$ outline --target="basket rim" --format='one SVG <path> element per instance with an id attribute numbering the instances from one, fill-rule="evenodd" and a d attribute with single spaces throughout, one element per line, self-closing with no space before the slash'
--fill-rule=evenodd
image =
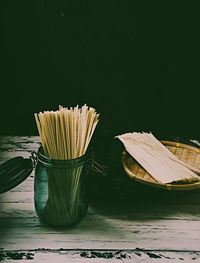
<path id="1" fill-rule="evenodd" d="M 139 178 L 131 172 L 129 168 L 126 165 L 126 161 L 127 157 L 135 159 L 124 149 L 122 152 L 121 159 L 123 167 L 127 175 L 132 179 L 140 183 L 144 184 L 157 188 L 165 190 L 174 190 L 178 191 L 185 190 L 192 190 L 199 189 L 200 187 L 200 182 L 181 184 L 170 184 L 172 183 L 166 184 L 156 182 L 152 182 L 144 179 Z M 174 146 L 178 147 L 187 148 L 196 152 L 200 154 L 200 146 L 192 142 L 184 140 L 184 142 L 183 142 L 180 140 L 175 140 L 165 139 L 167 140 L 160 139 L 162 140 L 158 140 L 165 145 Z"/>

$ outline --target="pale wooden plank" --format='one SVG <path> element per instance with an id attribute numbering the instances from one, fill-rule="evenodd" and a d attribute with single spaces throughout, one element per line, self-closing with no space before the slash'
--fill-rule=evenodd
<path id="1" fill-rule="evenodd" d="M 200 252 L 189 252 L 191 253 L 180 251 L 173 252 L 159 251 L 150 251 L 137 249 L 135 250 L 118 251 L 114 250 L 78 250 L 73 251 L 67 250 L 43 250 L 33 251 L 35 250 L 27 251 L 8 251 L 0 252 L 0 259 L 4 262 L 11 262 L 17 259 L 17 262 L 23 263 L 28 261 L 32 263 L 39 262 L 76 262 L 83 263 L 92 262 L 101 263 L 108 262 L 112 263 L 123 262 L 146 262 L 169 262 L 170 260 L 173 262 L 181 262 L 186 259 L 186 262 L 196 261 L 200 259 Z"/>
<path id="2" fill-rule="evenodd" d="M 143 210 L 139 207 L 135 207 L 127 206 L 121 207 L 119 206 L 117 211 L 111 211 L 107 213 L 106 211 L 101 211 L 95 208 L 90 207 L 87 214 L 94 215 L 99 215 L 104 216 L 107 218 L 112 218 L 124 220 L 128 219 L 133 220 L 149 220 L 149 221 L 157 219 L 162 220 L 162 219 L 169 220 L 176 220 L 199 221 L 200 213 L 199 208 L 199 204 L 195 205 L 187 206 L 182 206 L 172 205 L 165 208 L 160 206 L 155 207 Z M 34 209 L 33 193 L 28 193 L 28 197 L 25 195 L 23 199 L 23 193 L 19 193 L 21 194 L 21 199 L 24 202 L 18 201 L 12 201 L 13 199 L 8 200 L 7 204 L 2 202 L 6 207 L 5 209 L 0 211 L 0 219 L 3 218 L 3 213 L 7 212 L 7 218 L 11 218 L 15 217 L 16 218 L 20 211 L 25 215 L 31 212 L 35 213 Z M 105 205 L 108 210 L 109 205 Z M 13 195 L 16 196 L 18 195 Z"/>
<path id="3" fill-rule="evenodd" d="M 6 249 L 26 249 L 49 248 L 57 249 L 61 248 L 74 249 L 90 248 L 125 249 L 134 249 L 138 247 L 140 248 L 153 249 L 161 249 L 171 250 L 175 249 L 190 250 L 200 250 L 200 245 L 198 241 L 200 238 L 200 222 L 197 220 L 181 220 L 148 218 L 144 219 L 131 218 L 127 216 L 123 218 L 117 217 L 107 217 L 109 216 L 99 214 L 92 210 L 87 214 L 80 224 L 73 228 L 65 229 L 55 229 L 41 225 L 38 220 L 33 210 L 27 211 L 28 204 L 24 203 L 22 207 L 22 209 L 14 212 L 13 217 L 7 218 L 7 213 L 1 214 L 1 224 L 3 227 L 3 218 L 7 219 L 5 222 L 8 228 L 3 230 L 7 233 L 5 239 L 1 239 L 1 245 Z M 24 211 L 23 207 L 24 205 L 26 208 Z"/>
<path id="4" fill-rule="evenodd" d="M 39 136 L 29 136 L 31 137 L 23 136 L 0 136 L 0 162 L 2 162 L 14 157 L 19 156 L 23 156 L 21 157 L 27 158 L 29 157 L 31 152 L 34 151 L 38 152 L 37 151 L 40 145 L 40 140 Z"/>
<path id="5" fill-rule="evenodd" d="M 41 225 L 37 217 L 34 208 L 33 179 L 34 171 L 31 176 L 23 183 L 7 193 L 0 195 L 0 247 L 10 251 L 15 250 L 35 250 L 45 248 L 57 250 L 61 248 L 68 249 L 113 249 L 117 250 L 136 249 L 136 248 L 154 250 L 169 250 L 176 254 L 178 249 L 186 256 L 190 255 L 189 251 L 200 251 L 200 225 L 199 221 L 200 215 L 200 211 L 199 207 L 200 199 L 199 192 L 189 193 L 183 196 L 183 200 L 175 200 L 164 205 L 154 204 L 149 205 L 148 203 L 141 206 L 134 203 L 127 205 L 122 204 L 108 203 L 91 207 L 83 220 L 76 227 L 68 229 L 55 229 Z M 24 157 L 29 157 L 31 151 L 37 149 L 39 144 L 39 137 L 4 137 L 1 141 L 1 150 L 3 146 L 3 156 L 1 160 L 9 159 L 11 156 L 15 157 L 20 153 L 24 154 Z M 47 260 L 46 253 L 39 255 Z M 187 251 L 186 255 L 182 252 Z"/>

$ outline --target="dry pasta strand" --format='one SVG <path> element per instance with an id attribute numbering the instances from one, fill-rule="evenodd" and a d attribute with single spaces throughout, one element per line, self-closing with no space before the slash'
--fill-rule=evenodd
<path id="1" fill-rule="evenodd" d="M 200 180 L 200 177 L 196 173 L 200 174 L 200 171 L 194 168 L 189 164 L 180 159 L 172 153 L 160 142 L 154 137 L 152 133 L 140 133 L 134 132 L 132 133 L 128 133 L 121 135 L 115 137 L 121 140 L 124 145 L 126 149 L 132 157 L 136 159 L 139 164 L 156 180 L 161 183 L 169 183 L 177 181 L 189 181 Z"/>
<path id="2" fill-rule="evenodd" d="M 46 111 L 34 114 L 37 126 L 42 143 L 45 155 L 53 159 L 70 159 L 77 158 L 85 154 L 90 142 L 98 121 L 99 114 L 97 114 L 94 108 L 90 107 L 90 109 L 85 103 L 80 109 L 78 105 L 73 108 L 64 108 L 63 106 L 59 106 L 59 111 Z"/>

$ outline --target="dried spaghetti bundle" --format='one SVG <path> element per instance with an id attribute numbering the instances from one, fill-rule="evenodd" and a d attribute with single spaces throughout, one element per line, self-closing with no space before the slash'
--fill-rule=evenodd
<path id="1" fill-rule="evenodd" d="M 35 117 L 38 129 L 41 139 L 43 148 L 45 153 L 47 157 L 54 159 L 70 159 L 77 158 L 85 154 L 97 124 L 98 120 L 99 114 L 96 113 L 95 109 L 85 105 L 80 108 L 76 107 L 68 109 L 61 106 L 58 111 L 49 111 L 41 112 L 38 114 L 35 113 Z"/>
<path id="2" fill-rule="evenodd" d="M 182 160 L 181 160 L 173 154 L 161 143 L 150 133 L 138 133 L 134 132 L 132 133 L 128 133 L 121 135 L 117 136 L 123 143 L 126 149 L 133 158 L 135 158 L 138 163 L 156 180 L 161 183 L 170 183 L 176 181 L 190 181 L 199 180 L 200 178 L 198 175 L 200 171 L 196 169 L 189 164 Z"/>
<path id="3" fill-rule="evenodd" d="M 78 106 L 73 108 L 65 108 L 60 106 L 58 111 L 50 111 L 40 112 L 39 114 L 35 114 L 35 117 L 44 152 L 47 157 L 57 160 L 73 160 L 84 155 L 86 152 L 97 124 L 99 120 L 98 121 L 99 114 L 96 113 L 95 109 L 85 105 L 80 108 Z M 48 178 L 48 200 L 43 211 L 43 216 L 44 221 L 51 225 L 69 225 L 74 223 L 78 220 L 79 206 L 79 198 L 81 174 L 84 169 L 84 164 L 76 166 L 66 167 L 66 169 L 54 168 L 47 168 Z"/>

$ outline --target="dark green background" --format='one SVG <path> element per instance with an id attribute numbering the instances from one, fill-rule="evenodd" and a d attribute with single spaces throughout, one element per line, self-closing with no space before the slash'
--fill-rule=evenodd
<path id="1" fill-rule="evenodd" d="M 1 60 L 3 67 L 1 81 L 1 134 L 19 134 L 32 135 L 37 134 L 33 113 L 45 110 L 57 109 L 58 105 L 69 106 L 81 105 L 85 103 L 96 108 L 102 114 L 98 131 L 116 134 L 127 131 L 151 131 L 155 134 L 177 135 L 189 138 L 200 138 L 199 126 L 199 99 L 198 95 L 199 83 L 199 8 L 190 1 L 172 1 L 123 1 L 77 0 L 69 1 L 65 0 L 16 1 L 12 0 L 1 3 L 1 20 L 3 27 L 3 32 L 1 36 L 2 48 Z"/>

